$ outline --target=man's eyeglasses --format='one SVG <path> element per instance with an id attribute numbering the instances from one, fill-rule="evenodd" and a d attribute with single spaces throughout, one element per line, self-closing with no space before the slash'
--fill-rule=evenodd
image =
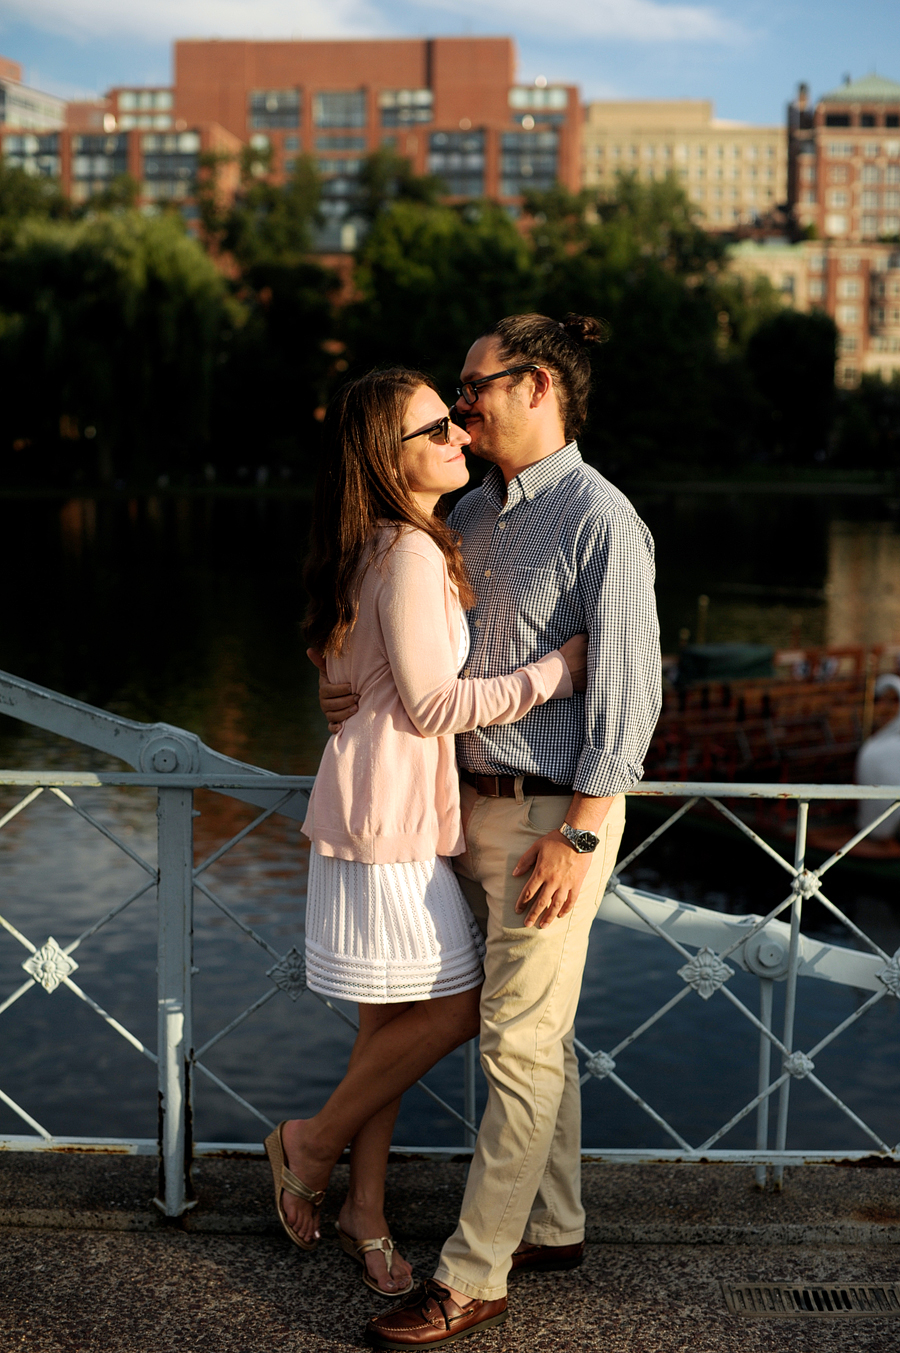
<path id="1" fill-rule="evenodd" d="M 487 376 L 463 383 L 456 391 L 458 397 L 462 398 L 467 404 L 472 405 L 479 399 L 479 387 L 502 377 L 528 371 L 536 371 L 541 369 L 537 364 L 521 364 Z"/>
<path id="2" fill-rule="evenodd" d="M 434 442 L 450 445 L 449 433 L 451 424 L 456 423 L 449 413 L 431 425 L 401 437 L 401 443 L 420 436 L 429 436 Z"/>

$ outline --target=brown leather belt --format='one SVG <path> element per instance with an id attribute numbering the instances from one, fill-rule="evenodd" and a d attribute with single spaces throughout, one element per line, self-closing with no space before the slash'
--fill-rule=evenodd
<path id="1" fill-rule="evenodd" d="M 516 777 L 509 775 L 497 776 L 477 774 L 463 769 L 459 771 L 461 779 L 474 787 L 481 796 L 516 798 Z M 527 797 L 543 795 L 571 797 L 575 791 L 570 787 L 562 786 L 544 777 L 532 776 L 523 776 L 522 793 Z"/>

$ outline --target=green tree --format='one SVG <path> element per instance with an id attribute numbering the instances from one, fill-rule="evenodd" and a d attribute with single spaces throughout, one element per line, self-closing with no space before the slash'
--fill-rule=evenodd
<path id="1" fill-rule="evenodd" d="M 455 385 L 465 353 L 480 331 L 501 315 L 529 308 L 534 283 L 528 243 L 504 211 L 493 203 L 479 202 L 457 207 L 399 200 L 379 212 L 359 251 L 355 282 L 360 297 L 344 311 L 341 333 L 347 340 L 355 372 L 394 362 L 424 368 L 436 376 L 447 396 Z"/>
<path id="2" fill-rule="evenodd" d="M 833 458 L 836 464 L 853 468 L 867 468 L 900 475 L 900 376 L 895 372 L 890 382 L 875 374 L 864 374 L 857 390 L 841 392 L 836 421 Z"/>
<path id="3" fill-rule="evenodd" d="M 69 203 L 62 194 L 56 180 L 29 175 L 20 167 L 7 165 L 0 155 L 0 247 L 17 229 L 20 223 L 27 218 L 60 219 L 70 215 Z"/>
<path id="4" fill-rule="evenodd" d="M 366 223 L 372 223 L 380 213 L 397 201 L 406 201 L 428 206 L 436 206 L 444 190 L 440 180 L 436 176 L 415 174 L 410 161 L 387 148 L 383 148 L 364 158 L 359 177 L 359 190 L 350 203 L 350 214 L 361 218 Z"/>
<path id="5" fill-rule="evenodd" d="M 26 219 L 0 251 L 0 354 L 8 391 L 0 413 L 4 435 L 0 443 L 6 449 L 2 477 L 42 482 L 148 480 L 162 469 L 177 477 L 189 476 L 208 451 L 213 376 L 222 330 L 229 320 L 229 303 L 223 276 L 174 215 L 151 218 L 124 210 L 73 222 Z"/>
<path id="6" fill-rule="evenodd" d="M 759 434 L 771 459 L 794 465 L 813 465 L 825 459 L 835 408 L 834 374 L 837 334 L 833 320 L 822 312 L 801 313 L 787 308 L 783 308 L 756 327 L 747 344 L 747 364 L 764 404 L 760 414 Z"/>
<path id="7" fill-rule="evenodd" d="M 227 158 L 205 157 L 198 196 L 205 239 L 216 254 L 227 259 L 231 292 L 240 305 L 242 322 L 230 331 L 217 373 L 214 418 L 216 461 L 227 473 L 274 464 L 308 478 L 314 476 L 319 427 L 315 415 L 327 396 L 328 375 L 333 365 L 333 305 L 341 279 L 311 255 L 315 229 L 320 223 L 321 180 L 310 157 L 300 157 L 288 181 L 279 185 L 271 177 L 271 150 L 245 147 L 239 158 L 240 182 L 232 202 L 224 201 L 220 179 Z"/>

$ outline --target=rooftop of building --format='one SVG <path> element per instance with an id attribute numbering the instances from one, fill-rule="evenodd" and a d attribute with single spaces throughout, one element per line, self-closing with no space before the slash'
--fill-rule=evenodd
<path id="1" fill-rule="evenodd" d="M 856 80 L 847 79 L 843 85 L 821 97 L 820 102 L 862 103 L 867 102 L 900 102 L 900 84 L 873 72 Z"/>

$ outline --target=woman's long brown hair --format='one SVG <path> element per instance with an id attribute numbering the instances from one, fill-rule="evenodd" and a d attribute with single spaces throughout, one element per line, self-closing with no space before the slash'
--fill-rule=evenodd
<path id="1" fill-rule="evenodd" d="M 390 522 L 395 528 L 394 545 L 405 525 L 425 532 L 444 554 L 451 579 L 457 585 L 463 607 L 471 606 L 475 599 L 465 573 L 458 540 L 440 518 L 423 514 L 412 498 L 404 471 L 401 443 L 402 423 L 411 397 L 422 385 L 436 390 L 433 379 L 412 369 L 396 368 L 372 372 L 342 388 L 331 401 L 323 425 L 323 451 L 316 492 L 309 553 L 303 575 L 309 599 L 305 622 L 306 638 L 320 652 L 339 654 L 356 620 L 361 569 L 371 562 L 363 557 L 379 523 Z"/>

